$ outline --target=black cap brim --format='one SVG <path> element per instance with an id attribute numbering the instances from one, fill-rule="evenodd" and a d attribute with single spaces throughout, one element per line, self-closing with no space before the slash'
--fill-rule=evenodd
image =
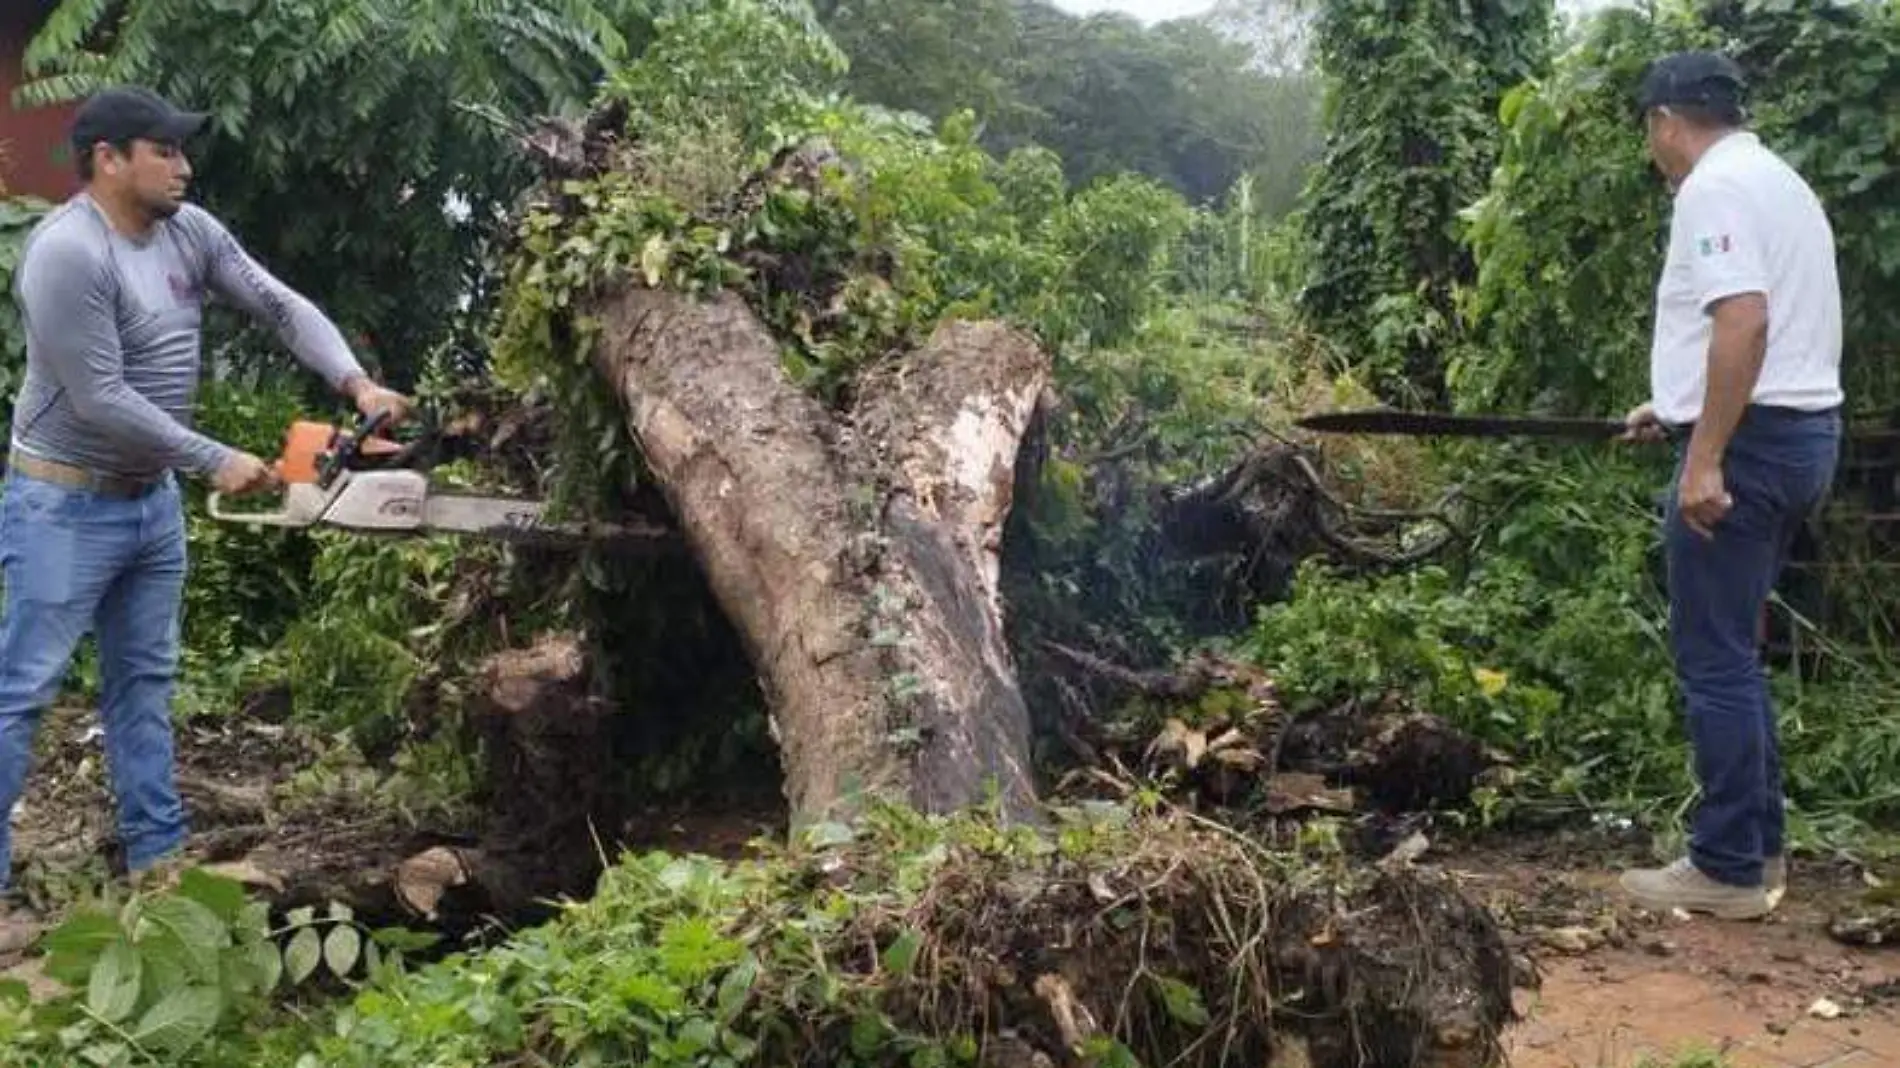
<path id="1" fill-rule="evenodd" d="M 153 140 L 182 143 L 202 132 L 209 122 L 211 117 L 208 113 L 179 111 L 168 116 L 154 127 L 149 137 Z"/>

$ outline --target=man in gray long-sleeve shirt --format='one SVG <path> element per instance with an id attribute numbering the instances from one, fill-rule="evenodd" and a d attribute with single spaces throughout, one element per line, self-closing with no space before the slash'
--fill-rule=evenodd
<path id="1" fill-rule="evenodd" d="M 40 221 L 25 245 L 15 291 L 28 332 L 28 368 L 16 401 L 4 496 L 0 501 L 0 571 L 4 576 L 4 616 L 0 618 L 0 817 L 8 815 L 23 791 L 39 715 L 55 695 L 79 640 L 90 628 L 99 640 L 105 744 L 128 868 L 140 872 L 183 843 L 187 825 L 173 782 L 170 709 L 186 558 L 182 502 L 173 471 L 203 477 L 230 495 L 267 488 L 276 478 L 264 461 L 193 430 L 191 413 L 200 371 L 202 301 L 213 292 L 270 326 L 300 362 L 365 412 L 406 413 L 407 400 L 374 384 L 363 372 L 340 332 L 320 311 L 253 261 L 213 215 L 182 200 L 191 171 L 182 146 L 206 121 L 141 89 L 97 94 L 75 116 L 72 141 L 84 190 Z M 0 953 L 30 936 L 28 924 L 0 913 Z M 10 834 L 0 818 L 0 893 L 10 882 Z"/>

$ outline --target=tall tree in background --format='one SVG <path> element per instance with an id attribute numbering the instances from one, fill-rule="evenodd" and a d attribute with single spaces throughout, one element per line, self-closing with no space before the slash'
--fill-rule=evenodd
<path id="1" fill-rule="evenodd" d="M 1200 20 L 1178 20 L 1147 29 L 1127 17 L 1103 16 L 1079 20 L 1042 3 L 1028 3 L 1021 10 L 1023 31 L 1018 50 L 1019 88 L 1037 118 L 1024 134 L 1059 152 L 1071 181 L 1080 184 L 1126 168 L 1169 183 L 1191 200 L 1206 202 L 1225 194 L 1242 174 L 1254 173 L 1263 179 L 1256 199 L 1281 209 L 1290 203 L 1296 176 L 1310 158 L 1316 108 L 1314 90 L 1298 77 L 1278 77 L 1256 69 L 1254 47 Z"/>
<path id="2" fill-rule="evenodd" d="M 1021 121 L 1018 99 L 1004 63 L 1019 34 L 1014 0 L 813 0 L 813 10 L 839 48 L 850 57 L 849 88 L 860 99 L 937 118 L 968 108 L 991 123 Z"/>
<path id="3" fill-rule="evenodd" d="M 1242 175 L 1254 175 L 1253 201 L 1263 214 L 1279 214 L 1291 206 L 1317 148 L 1317 88 L 1291 59 L 1281 66 L 1266 65 L 1257 20 L 1233 26 L 1195 18 L 1146 27 L 1126 16 L 1075 17 L 1039 0 L 817 0 L 815 11 L 831 36 L 851 58 L 850 88 L 859 98 L 941 120 L 963 108 L 979 116 L 983 145 L 1000 154 L 1032 144 L 1049 148 L 1060 157 L 1072 186 L 1130 170 L 1166 183 L 1192 200 L 1208 202 L 1226 195 Z M 1264 0 L 1235 0 L 1250 11 Z"/>
<path id="4" fill-rule="evenodd" d="M 1388 397 L 1410 392 L 1424 404 L 1444 401 L 1446 350 L 1457 334 L 1453 290 L 1473 277 L 1473 263 L 1459 236 L 1458 214 L 1483 194 L 1498 153 L 1498 108 L 1504 93 L 1548 66 L 1554 25 L 1552 0 L 1321 0 L 1315 30 L 1316 58 L 1324 80 L 1325 153 L 1304 201 L 1304 233 L 1310 248 L 1309 278 L 1300 305 L 1319 325 L 1348 346 Z"/>

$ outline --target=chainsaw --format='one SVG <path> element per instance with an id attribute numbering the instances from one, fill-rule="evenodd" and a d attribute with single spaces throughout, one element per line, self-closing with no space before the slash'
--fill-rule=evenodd
<path id="1" fill-rule="evenodd" d="M 208 509 L 214 520 L 257 527 L 305 528 L 320 524 L 363 533 L 398 534 L 458 533 L 533 545 L 575 547 L 599 545 L 662 548 L 675 539 L 665 527 L 649 523 L 550 522 L 540 501 L 444 492 L 432 487 L 426 472 L 412 465 L 421 453 L 422 441 L 406 444 L 378 435 L 388 422 L 389 412 L 366 416 L 353 431 L 311 421 L 293 421 L 274 469 L 283 486 L 282 507 L 274 511 L 231 511 L 219 492 L 209 494 Z"/>

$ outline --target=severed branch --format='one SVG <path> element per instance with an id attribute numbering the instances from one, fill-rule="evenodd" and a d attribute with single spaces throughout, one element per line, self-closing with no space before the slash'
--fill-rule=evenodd
<path id="1" fill-rule="evenodd" d="M 1229 515 L 1247 531 L 1257 553 L 1297 529 L 1288 526 L 1297 522 L 1309 536 L 1334 553 L 1357 565 L 1405 567 L 1435 556 L 1465 536 L 1445 510 L 1457 496 L 1455 490 L 1430 509 L 1416 511 L 1360 508 L 1330 492 L 1310 458 L 1296 445 L 1272 435 L 1276 440 L 1257 448 L 1211 482 L 1174 502 L 1182 515 L 1200 509 Z M 1433 523 L 1441 529 L 1437 536 L 1409 549 L 1388 549 L 1370 543 L 1352 527 L 1392 530 L 1414 523 Z"/>
<path id="2" fill-rule="evenodd" d="M 1184 673 L 1161 671 L 1137 671 L 1126 668 L 1090 653 L 1052 641 L 1043 641 L 1043 647 L 1069 663 L 1090 673 L 1150 697 L 1173 700 L 1192 699 L 1206 692 L 1211 680 Z"/>

